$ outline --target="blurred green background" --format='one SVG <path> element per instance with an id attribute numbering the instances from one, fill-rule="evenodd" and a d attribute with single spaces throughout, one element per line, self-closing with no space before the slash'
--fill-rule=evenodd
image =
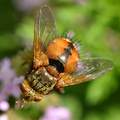
<path id="1" fill-rule="evenodd" d="M 38 120 L 42 115 L 47 106 L 52 105 L 56 105 L 66 106 L 71 112 L 72 116 L 72 120 L 120 120 L 120 1 L 118 0 L 47 0 L 49 1 L 36 0 L 31 2 L 28 0 L 0 0 L 0 59 L 7 57 L 14 57 L 15 54 L 26 46 L 27 46 L 32 42 L 33 36 L 33 31 L 34 13 L 36 9 L 40 6 L 45 3 L 49 5 L 52 9 L 55 16 L 57 29 L 60 34 L 70 31 L 74 31 L 76 39 L 79 42 L 86 52 L 87 54 L 91 54 L 94 56 L 106 58 L 112 60 L 114 64 L 114 67 L 112 71 L 97 79 L 97 80 L 78 85 L 65 88 L 65 93 L 61 95 L 55 93 L 45 98 L 41 103 L 31 104 L 26 105 L 22 110 L 17 110 L 13 108 L 7 112 L 10 120 Z"/>

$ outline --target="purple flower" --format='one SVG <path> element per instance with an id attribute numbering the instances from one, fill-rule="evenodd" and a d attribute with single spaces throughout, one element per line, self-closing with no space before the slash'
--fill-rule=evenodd
<path id="1" fill-rule="evenodd" d="M 45 114 L 42 119 L 39 120 L 70 120 L 71 119 L 71 115 L 69 110 L 67 108 L 63 107 L 58 107 L 50 106 L 50 108 L 49 106 L 45 112 Z"/>
<path id="2" fill-rule="evenodd" d="M 1 83 L 0 92 L 0 101 L 7 100 L 7 98 L 11 95 L 15 97 L 19 97 L 20 93 L 19 85 L 23 80 L 25 78 L 21 77 L 23 76 L 17 77 L 15 72 L 12 68 L 11 66 L 11 62 L 10 59 L 6 58 L 4 59 L 0 62 L 0 85 Z"/>
<path id="3" fill-rule="evenodd" d="M 78 4 L 85 5 L 87 2 L 87 0 L 73 0 Z"/>
<path id="4" fill-rule="evenodd" d="M 74 32 L 71 31 L 67 33 L 67 38 L 72 39 L 74 36 Z"/>
<path id="5" fill-rule="evenodd" d="M 10 83 L 11 79 L 12 81 L 13 76 L 15 76 L 15 72 L 14 72 L 12 68 L 11 70 L 11 61 L 7 58 L 3 60 L 2 60 L 0 64 L 0 81 L 2 81 L 4 81 L 4 83 L 5 85 L 6 83 L 7 82 L 9 81 L 5 81 L 4 80 L 7 79 L 5 80 L 9 80 Z"/>
<path id="6" fill-rule="evenodd" d="M 33 9 L 34 8 L 38 7 L 42 4 L 43 4 L 48 0 L 13 0 L 13 2 L 17 9 L 23 11 L 29 11 Z"/>
<path id="7" fill-rule="evenodd" d="M 8 110 L 9 108 L 9 103 L 6 101 L 0 101 L 0 111 L 3 111 L 4 112 Z"/>
<path id="8" fill-rule="evenodd" d="M 0 116 L 0 120 L 9 120 L 7 114 L 3 114 L 1 115 Z"/>

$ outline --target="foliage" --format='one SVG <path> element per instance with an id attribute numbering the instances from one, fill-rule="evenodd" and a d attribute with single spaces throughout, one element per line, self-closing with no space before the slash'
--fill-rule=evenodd
<path id="1" fill-rule="evenodd" d="M 17 110 L 14 108 L 10 109 L 7 113 L 10 118 L 10 120 L 14 119 L 21 120 L 37 120 L 42 118 L 47 107 L 52 106 L 61 106 L 65 107 L 71 111 L 72 119 L 75 120 L 120 120 L 120 108 L 119 104 L 120 98 L 120 84 L 119 80 L 120 76 L 120 33 L 120 1 L 118 0 L 57 0 L 53 0 L 46 1 L 48 0 L 44 1 L 52 8 L 55 16 L 57 29 L 61 36 L 65 32 L 74 31 L 75 35 L 75 41 L 81 44 L 80 48 L 85 50 L 84 56 L 88 56 L 101 57 L 109 59 L 113 62 L 114 66 L 112 71 L 107 74 L 103 76 L 97 80 L 74 86 L 72 86 L 65 88 L 65 93 L 61 95 L 55 93 L 45 98 L 42 102 L 34 104 L 29 104 L 25 106 L 22 110 Z M 1 0 L 0 3 L 1 7 L 0 8 L 0 53 L 0 58 L 9 57 L 15 58 L 16 54 L 25 48 L 31 45 L 33 37 L 33 28 L 34 14 L 36 7 L 34 6 L 29 9 L 25 9 L 22 11 L 21 5 L 18 10 L 19 1 L 18 3 L 13 0 L 9 1 L 5 0 Z M 21 64 L 20 60 L 16 60 L 14 64 Z M 82 52 L 80 49 L 80 53 Z M 26 3 L 30 4 L 29 2 Z"/>

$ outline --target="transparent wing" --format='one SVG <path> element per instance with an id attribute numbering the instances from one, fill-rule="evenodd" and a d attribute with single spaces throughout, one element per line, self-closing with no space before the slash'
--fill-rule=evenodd
<path id="1" fill-rule="evenodd" d="M 35 39 L 38 38 L 40 40 L 41 44 L 45 46 L 46 47 L 50 41 L 54 39 L 56 35 L 56 30 L 55 21 L 52 13 L 49 7 L 48 6 L 44 6 L 42 7 L 41 7 L 39 11 L 37 13 L 35 20 L 35 31 L 34 33 Z"/>
<path id="2" fill-rule="evenodd" d="M 63 76 L 62 80 L 63 79 L 67 79 L 64 82 L 64 86 L 74 85 L 77 84 L 91 80 L 93 80 L 107 72 L 112 69 L 113 65 L 113 64 L 110 60 L 95 58 L 88 58 L 90 59 L 85 59 L 81 60 L 78 64 L 77 70 L 71 75 L 67 75 Z"/>
<path id="3" fill-rule="evenodd" d="M 33 57 L 34 55 L 33 62 L 33 66 L 35 69 L 39 67 L 40 66 L 48 65 L 48 59 L 46 55 L 43 53 L 46 51 L 44 51 L 46 48 L 49 42 L 54 39 L 55 33 L 55 22 L 51 11 L 49 7 L 45 6 L 44 6 L 42 7 L 41 7 L 39 11 L 37 13 L 35 19 L 34 30 L 34 34 L 33 49 Z"/>

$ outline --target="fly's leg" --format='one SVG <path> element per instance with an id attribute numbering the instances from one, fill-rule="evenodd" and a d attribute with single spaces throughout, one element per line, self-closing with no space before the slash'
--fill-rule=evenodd
<path id="1" fill-rule="evenodd" d="M 59 78 L 57 81 L 57 83 L 55 87 L 57 90 L 63 93 L 64 91 L 64 87 L 74 84 L 75 79 L 70 75 L 66 73 L 60 73 Z M 83 79 L 81 76 L 81 81 Z"/>
<path id="2" fill-rule="evenodd" d="M 21 109 L 25 106 L 26 102 L 24 98 L 20 97 L 17 101 L 16 99 L 15 108 L 17 109 Z"/>
<path id="3" fill-rule="evenodd" d="M 63 93 L 64 93 L 64 88 L 67 81 L 69 82 L 69 77 L 63 73 L 60 73 L 59 78 L 57 81 L 55 88 L 58 92 Z"/>

